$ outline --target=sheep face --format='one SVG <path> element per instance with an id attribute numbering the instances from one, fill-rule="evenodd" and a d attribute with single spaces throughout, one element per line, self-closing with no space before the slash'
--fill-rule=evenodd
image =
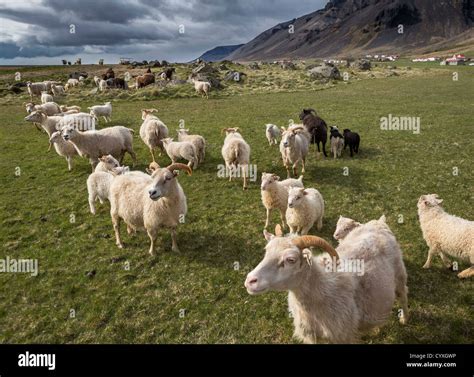
<path id="1" fill-rule="evenodd" d="M 50 140 L 49 138 L 50 143 L 58 142 L 61 137 L 61 132 L 59 131 L 57 131 L 55 132 L 51 135 Z"/>
<path id="2" fill-rule="evenodd" d="M 149 114 L 150 116 L 153 112 L 157 112 L 159 110 L 155 109 L 142 109 L 141 112 L 142 116 L 142 120 L 145 120 L 146 119 Z"/>
<path id="3" fill-rule="evenodd" d="M 249 294 L 254 295 L 260 294 L 271 290 L 278 291 L 293 290 L 299 285 L 303 271 L 309 268 L 309 261 L 312 256 L 309 248 L 302 251 L 291 242 L 291 238 L 278 237 L 264 230 L 264 236 L 268 242 L 265 248 L 266 251 L 263 260 L 248 274 L 245 282 L 245 286 Z"/>
<path id="4" fill-rule="evenodd" d="M 76 136 L 78 131 L 76 130 L 74 126 L 70 125 L 67 126 L 66 126 L 62 129 L 62 133 L 63 139 L 67 141 L 72 139 Z"/>
<path id="5" fill-rule="evenodd" d="M 32 111 L 34 112 L 30 112 L 30 114 L 23 119 L 26 121 L 40 123 L 41 123 L 43 118 L 43 114 L 41 112 L 37 111 Z"/>
<path id="6" fill-rule="evenodd" d="M 111 155 L 109 154 L 110 155 L 105 155 L 99 158 L 100 161 L 105 165 L 108 170 L 112 170 L 115 168 L 121 167 L 118 161 Z"/>
<path id="7" fill-rule="evenodd" d="M 302 120 L 308 115 L 312 113 L 316 114 L 316 111 L 313 109 L 303 109 L 299 116 L 299 119 Z"/>
<path id="8" fill-rule="evenodd" d="M 297 132 L 288 130 L 283 133 L 281 141 L 282 145 L 286 148 L 293 146 L 295 143 L 296 136 Z"/>
<path id="9" fill-rule="evenodd" d="M 426 209 L 439 206 L 443 201 L 443 199 L 440 199 L 437 194 L 430 194 L 428 195 L 423 195 L 419 198 L 417 206 L 420 210 Z"/>
<path id="10" fill-rule="evenodd" d="M 161 139 L 162 142 L 165 147 L 169 145 L 172 141 L 173 143 L 173 138 L 165 138 Z"/>
<path id="11" fill-rule="evenodd" d="M 361 225 L 360 223 L 352 219 L 340 216 L 336 226 L 336 229 L 333 235 L 334 239 L 338 240 L 339 241 L 346 237 L 348 233 L 352 231 L 355 228 Z"/>
<path id="12" fill-rule="evenodd" d="M 306 190 L 303 188 L 295 187 L 291 187 L 289 191 L 288 198 L 288 206 L 289 208 L 293 208 L 297 207 L 301 204 L 304 197 L 304 196 L 308 194 Z"/>
<path id="13" fill-rule="evenodd" d="M 275 183 L 273 182 L 279 181 L 280 177 L 274 174 L 267 173 L 263 172 L 265 173 L 262 173 L 261 188 L 261 190 L 267 190 Z"/>
<path id="14" fill-rule="evenodd" d="M 166 197 L 169 193 L 171 188 L 174 183 L 173 181 L 178 174 L 173 172 L 166 168 L 159 168 L 153 172 L 151 176 L 152 180 L 152 184 L 148 188 L 148 192 L 150 199 L 154 201 L 158 200 L 163 197 Z"/>
<path id="15" fill-rule="evenodd" d="M 35 108 L 35 104 L 33 103 L 28 103 L 24 105 L 26 106 L 25 107 L 28 114 L 29 114 L 33 112 Z"/>

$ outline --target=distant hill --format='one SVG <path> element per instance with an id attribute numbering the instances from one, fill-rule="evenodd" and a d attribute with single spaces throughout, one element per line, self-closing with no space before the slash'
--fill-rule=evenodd
<path id="1" fill-rule="evenodd" d="M 474 34 L 474 0 L 333 0 L 328 2 L 325 8 L 295 19 L 277 25 L 261 34 L 229 55 L 228 60 L 267 60 L 291 58 L 354 57 L 369 53 L 415 54 L 448 49 L 473 40 Z M 398 32 L 398 25 L 403 25 L 403 33 Z M 289 26 L 293 24 L 294 32 L 289 32 Z"/>
<path id="2" fill-rule="evenodd" d="M 200 56 L 199 59 L 210 62 L 215 61 L 219 61 L 223 60 L 230 54 L 242 46 L 244 44 L 240 44 L 238 45 L 219 46 L 207 51 Z"/>

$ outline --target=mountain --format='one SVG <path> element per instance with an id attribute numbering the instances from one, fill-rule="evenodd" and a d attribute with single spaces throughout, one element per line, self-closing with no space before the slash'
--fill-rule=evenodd
<path id="1" fill-rule="evenodd" d="M 200 56 L 199 59 L 210 62 L 215 61 L 219 61 L 223 60 L 230 54 L 242 46 L 244 44 L 240 44 L 238 45 L 219 46 L 207 51 Z"/>
<path id="2" fill-rule="evenodd" d="M 474 47 L 474 0 L 333 0 L 328 2 L 325 8 L 295 19 L 277 25 L 261 34 L 229 55 L 228 60 L 269 60 L 289 58 L 354 57 L 369 53 L 392 53 L 405 54 L 429 52 L 449 48 L 468 41 Z M 403 32 L 399 33 L 399 25 L 403 25 Z M 293 24 L 293 33 L 288 32 Z"/>

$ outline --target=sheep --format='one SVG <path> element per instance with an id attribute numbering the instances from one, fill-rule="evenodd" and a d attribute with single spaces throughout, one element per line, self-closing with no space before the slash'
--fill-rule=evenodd
<path id="1" fill-rule="evenodd" d="M 274 235 L 264 230 L 264 238 L 268 241 L 264 258 L 246 277 L 245 286 L 249 294 L 255 295 L 270 291 L 288 291 L 288 305 L 294 321 L 294 337 L 305 343 L 355 343 L 360 340 L 360 336 L 384 324 L 390 316 L 396 298 L 403 308 L 399 313 L 399 322 L 403 325 L 408 322 L 407 276 L 399 244 L 390 229 L 372 224 L 365 224 L 352 231 L 335 249 L 325 240 L 316 236 L 297 236 L 291 235 L 284 237 L 278 225 Z M 320 256 L 314 257 L 309 247 L 319 247 L 330 255 L 331 259 Z"/>
<path id="2" fill-rule="evenodd" d="M 161 150 L 160 155 L 164 151 L 164 147 L 161 139 L 167 138 L 169 133 L 167 126 L 156 116 L 152 113 L 159 111 L 155 109 L 141 109 L 143 123 L 140 128 L 140 136 L 143 141 L 148 147 L 152 156 L 152 160 L 155 161 L 154 151 L 158 146 Z"/>
<path id="3" fill-rule="evenodd" d="M 117 167 L 112 170 L 108 172 L 102 171 L 96 171 L 90 174 L 86 182 L 88 193 L 88 199 L 90 211 L 94 216 L 96 214 L 95 201 L 98 200 L 102 205 L 105 200 L 109 200 L 110 194 L 110 187 L 113 180 L 116 175 L 126 174 L 129 172 L 129 168 L 125 166 L 126 167 Z"/>
<path id="4" fill-rule="evenodd" d="M 106 155 L 99 157 L 99 161 L 94 171 L 97 172 L 101 171 L 104 172 L 109 172 L 116 168 L 120 167 L 120 164 L 112 155 L 108 154 L 110 155 Z"/>
<path id="5" fill-rule="evenodd" d="M 168 68 L 160 74 L 160 77 L 164 79 L 169 81 L 172 80 L 172 77 L 175 72 L 175 68 L 173 66 L 172 68 Z"/>
<path id="6" fill-rule="evenodd" d="M 141 229 L 146 230 L 150 239 L 150 246 L 149 253 L 153 256 L 158 231 L 160 227 L 166 227 L 171 229 L 172 245 L 172 251 L 179 251 L 176 239 L 176 226 L 184 221 L 187 211 L 186 197 L 177 179 L 177 169 L 184 170 L 191 176 L 192 170 L 185 164 L 176 163 L 164 168 L 158 168 L 149 176 L 133 176 L 129 174 L 117 176 L 112 182 L 110 188 L 111 217 L 116 238 L 116 243 L 119 248 L 124 248 L 120 236 L 120 220 L 123 219 L 129 232 Z"/>
<path id="7" fill-rule="evenodd" d="M 284 165 L 287 171 L 287 178 L 291 178 L 289 168 L 292 164 L 293 175 L 297 176 L 296 166 L 301 160 L 302 168 L 301 174 L 305 174 L 305 161 L 309 148 L 309 134 L 302 125 L 293 125 L 287 129 L 283 127 L 281 128 L 282 132 L 282 136 L 279 147 L 283 162 Z"/>
<path id="8" fill-rule="evenodd" d="M 272 124 L 267 124 L 265 125 L 266 129 L 266 137 L 268 141 L 270 146 L 274 144 L 278 144 L 278 140 L 277 140 L 280 136 L 280 131 L 278 127 L 276 125 Z"/>
<path id="9" fill-rule="evenodd" d="M 35 105 L 35 104 L 31 102 L 32 103 L 26 103 L 25 105 L 27 113 L 31 113 L 34 111 L 42 111 L 49 116 L 54 115 L 61 113 L 61 110 L 59 105 L 54 102 L 49 102 L 39 105 Z"/>
<path id="10" fill-rule="evenodd" d="M 279 176 L 272 174 L 263 172 L 261 180 L 261 196 L 262 202 L 266 210 L 266 215 L 265 230 L 269 225 L 271 209 L 278 209 L 280 212 L 280 216 L 283 228 L 285 228 L 285 217 L 288 201 L 288 192 L 290 187 L 304 187 L 302 182 L 303 176 L 301 176 L 297 179 L 288 179 L 281 181 Z"/>
<path id="11" fill-rule="evenodd" d="M 438 254 L 447 268 L 451 268 L 451 264 L 447 256 L 448 255 L 470 262 L 471 266 L 458 274 L 458 278 L 467 278 L 474 275 L 474 221 L 470 221 L 447 213 L 440 205 L 444 201 L 436 194 L 430 194 L 420 196 L 417 206 L 420 224 L 424 239 L 429 247 L 428 256 L 423 268 L 427 269 L 430 268 L 432 259 L 434 255 Z"/>
<path id="12" fill-rule="evenodd" d="M 52 95 L 51 95 L 46 91 L 42 91 L 41 94 L 41 100 L 42 104 L 48 103 L 49 102 L 53 102 L 54 100 Z"/>
<path id="13" fill-rule="evenodd" d="M 82 109 L 78 106 L 73 106 L 61 105 L 60 108 L 61 112 L 66 112 L 72 110 L 76 110 L 78 112 L 82 111 L 80 110 Z"/>
<path id="14" fill-rule="evenodd" d="M 105 120 L 107 122 L 111 120 L 112 111 L 112 107 L 111 102 L 107 102 L 103 105 L 98 105 L 87 108 L 90 110 L 90 115 L 94 116 L 97 120 L 101 115 Z"/>
<path id="15" fill-rule="evenodd" d="M 108 127 L 97 131 L 91 131 L 81 132 L 73 125 L 67 125 L 62 128 L 62 135 L 65 140 L 73 143 L 81 157 L 88 157 L 93 171 L 99 161 L 99 157 L 109 154 L 118 159 L 121 165 L 125 152 L 129 152 L 135 164 L 136 156 L 132 144 L 134 130 L 121 126 Z"/>
<path id="16" fill-rule="evenodd" d="M 52 85 L 51 88 L 51 90 L 54 96 L 58 96 L 66 94 L 65 93 L 65 91 L 64 86 L 60 85 Z"/>
<path id="17" fill-rule="evenodd" d="M 315 109 L 303 109 L 299 116 L 300 119 L 310 135 L 310 140 L 312 144 L 316 144 L 319 153 L 320 149 L 319 143 L 321 142 L 323 154 L 327 158 L 325 147 L 327 140 L 327 125 L 325 121 L 317 115 Z"/>
<path id="18" fill-rule="evenodd" d="M 102 79 L 101 79 L 99 83 L 99 91 L 105 91 L 108 87 L 107 81 Z"/>
<path id="19" fill-rule="evenodd" d="M 350 149 L 350 156 L 353 157 L 353 155 L 354 151 L 357 155 L 359 151 L 360 137 L 358 133 L 352 132 L 348 129 L 344 129 L 343 131 L 344 139 L 344 151 L 348 145 Z"/>
<path id="20" fill-rule="evenodd" d="M 205 150 L 206 144 L 205 140 L 202 136 L 198 135 L 188 135 L 189 129 L 179 129 L 178 131 L 177 129 L 178 137 L 178 141 L 187 141 L 193 144 L 196 150 L 198 157 L 198 162 L 201 163 L 204 161 L 205 155 Z"/>
<path id="21" fill-rule="evenodd" d="M 56 131 L 51 134 L 50 140 L 49 138 L 50 146 L 48 152 L 53 144 L 58 155 L 65 157 L 68 164 L 68 170 L 71 171 L 73 167 L 73 156 L 78 155 L 77 151 L 73 144 L 69 141 L 65 141 L 61 135 L 61 131 Z"/>
<path id="22" fill-rule="evenodd" d="M 69 80 L 68 78 L 66 85 L 68 85 L 68 89 L 70 87 L 74 87 L 79 85 L 80 83 L 81 82 L 77 79 L 71 78 Z"/>
<path id="23" fill-rule="evenodd" d="M 44 129 L 50 138 L 55 131 L 59 130 L 61 122 L 64 117 L 58 116 L 48 116 L 43 110 L 37 110 L 39 111 L 34 111 L 24 118 L 25 121 L 33 122 L 36 124 L 40 124 L 43 129 Z"/>
<path id="24" fill-rule="evenodd" d="M 97 76 L 94 76 L 93 79 L 94 82 L 97 87 L 99 87 L 99 84 L 101 80 L 101 78 Z"/>
<path id="25" fill-rule="evenodd" d="M 155 77 L 153 73 L 145 73 L 144 75 L 136 77 L 136 89 L 140 89 L 141 88 L 149 85 L 153 83 L 155 83 Z"/>
<path id="26" fill-rule="evenodd" d="M 194 146 L 191 142 L 177 142 L 173 141 L 173 138 L 163 138 L 162 141 L 167 154 L 174 164 L 178 159 L 184 159 L 188 161 L 188 166 L 192 167 L 194 171 L 198 165 L 198 157 L 197 152 Z"/>
<path id="27" fill-rule="evenodd" d="M 166 80 L 167 77 L 165 72 L 163 72 L 160 74 L 160 78 L 163 80 Z"/>
<path id="28" fill-rule="evenodd" d="M 115 88 L 128 89 L 128 84 L 124 79 L 120 78 L 110 78 L 106 80 L 108 88 Z"/>
<path id="29" fill-rule="evenodd" d="M 47 91 L 48 89 L 47 85 L 44 82 L 32 83 L 29 81 L 26 83 L 28 92 L 30 96 L 31 101 L 33 101 L 33 96 L 37 96 L 40 97 L 42 91 Z"/>
<path id="30" fill-rule="evenodd" d="M 343 135 L 341 135 L 337 127 L 335 126 L 331 126 L 330 129 L 330 136 L 331 150 L 331 154 L 332 152 L 335 160 L 337 157 L 341 157 L 343 148 L 344 146 L 344 139 Z"/>
<path id="31" fill-rule="evenodd" d="M 340 216 L 336 225 L 336 229 L 333 235 L 334 239 L 339 241 L 345 238 L 350 231 L 351 231 L 362 224 L 352 219 L 341 216 Z"/>
<path id="32" fill-rule="evenodd" d="M 52 87 L 53 85 L 57 85 L 61 84 L 60 82 L 49 80 L 43 82 L 46 87 L 45 91 L 50 92 L 52 91 Z"/>
<path id="33" fill-rule="evenodd" d="M 195 90 L 197 94 L 201 94 L 201 98 L 202 97 L 206 96 L 207 100 L 209 98 L 208 94 L 210 90 L 211 86 L 210 82 L 204 81 L 200 81 L 193 78 L 192 81 L 192 82 L 194 85 Z"/>
<path id="34" fill-rule="evenodd" d="M 247 177 L 250 154 L 250 147 L 239 132 L 239 128 L 225 128 L 221 131 L 226 133 L 226 136 L 224 140 L 224 144 L 221 150 L 222 156 L 225 162 L 226 169 L 229 173 L 229 182 L 232 178 L 241 168 L 243 176 L 243 189 L 247 190 Z"/>
<path id="35" fill-rule="evenodd" d="M 79 112 L 76 110 L 67 110 L 69 111 L 64 111 L 56 115 L 62 116 L 74 114 L 78 114 Z"/>
<path id="36" fill-rule="evenodd" d="M 290 233 L 300 234 L 303 235 L 307 234 L 315 222 L 316 224 L 317 230 L 320 231 L 323 225 L 324 207 L 324 201 L 322 196 L 319 191 L 313 188 L 290 187 L 288 194 L 288 207 L 286 211 L 286 220 L 290 229 Z"/>

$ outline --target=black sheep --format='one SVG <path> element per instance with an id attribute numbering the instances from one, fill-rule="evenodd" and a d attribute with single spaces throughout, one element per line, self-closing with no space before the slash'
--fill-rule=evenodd
<path id="1" fill-rule="evenodd" d="M 339 131 L 339 129 L 335 126 L 330 126 L 330 139 L 334 137 L 338 138 L 343 138 L 343 136 Z"/>
<path id="2" fill-rule="evenodd" d="M 175 72 L 175 68 L 174 67 L 172 68 L 168 68 L 162 73 L 165 73 L 166 79 L 167 80 L 172 80 L 172 76 Z"/>
<path id="3" fill-rule="evenodd" d="M 326 123 L 323 119 L 316 115 L 316 111 L 313 109 L 303 109 L 299 116 L 300 120 L 302 120 L 305 127 L 311 136 L 311 143 L 316 144 L 319 152 L 320 152 L 319 144 L 321 141 L 323 154 L 327 157 L 325 147 L 327 140 L 327 127 Z"/>
<path id="4" fill-rule="evenodd" d="M 353 158 L 353 152 L 358 153 L 359 151 L 360 137 L 358 133 L 352 132 L 348 129 L 344 129 L 343 133 L 344 137 L 344 149 L 346 149 L 346 146 L 349 145 L 351 158 L 352 156 Z"/>

